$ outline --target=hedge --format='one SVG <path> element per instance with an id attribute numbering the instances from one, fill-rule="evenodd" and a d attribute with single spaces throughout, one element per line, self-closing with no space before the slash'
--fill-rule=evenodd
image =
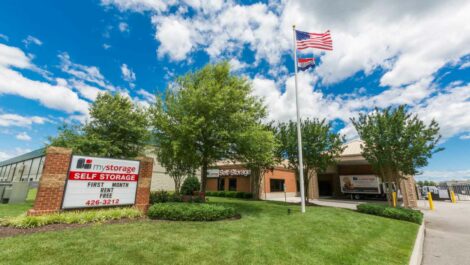
<path id="1" fill-rule="evenodd" d="M 201 203 L 205 202 L 205 200 L 199 196 L 193 195 L 195 196 L 183 195 L 178 195 L 172 192 L 172 193 L 162 190 L 160 191 L 155 191 L 150 193 L 150 204 L 160 203 L 173 202 L 190 202 Z"/>
<path id="2" fill-rule="evenodd" d="M 11 217 L 0 219 L 0 226 L 9 226 L 19 228 L 29 228 L 38 227 L 51 224 L 80 224 L 100 222 L 111 220 L 114 220 L 126 218 L 137 218 L 142 216 L 142 212 L 136 208 L 110 208 L 112 209 L 91 210 L 81 211 L 65 212 L 39 216 L 29 216 L 23 215 L 15 217 Z"/>
<path id="3" fill-rule="evenodd" d="M 399 207 L 396 208 L 381 204 L 365 203 L 367 204 L 359 204 L 357 207 L 357 211 L 364 213 L 381 216 L 389 218 L 407 221 L 416 223 L 421 225 L 423 218 L 423 214 L 421 211 Z"/>
<path id="4" fill-rule="evenodd" d="M 205 194 L 206 196 L 223 197 L 240 198 L 251 199 L 253 198 L 253 194 L 248 192 L 244 192 L 226 191 L 207 191 Z"/>
<path id="5" fill-rule="evenodd" d="M 170 220 L 177 221 L 213 221 L 225 219 L 233 217 L 236 215 L 234 208 L 222 205 L 210 204 L 200 204 L 178 203 L 162 203 L 160 204 L 155 204 L 150 207 L 148 211 L 148 216 L 152 219 Z"/>

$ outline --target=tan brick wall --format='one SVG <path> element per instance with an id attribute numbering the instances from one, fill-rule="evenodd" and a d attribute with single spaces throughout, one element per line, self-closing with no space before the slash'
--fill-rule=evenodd
<path id="1" fill-rule="evenodd" d="M 407 176 L 407 178 L 403 180 L 401 180 L 400 186 L 403 198 L 403 201 L 404 207 L 411 208 L 416 208 L 418 207 L 418 203 L 417 199 L 418 199 L 416 191 L 416 184 L 413 176 Z"/>

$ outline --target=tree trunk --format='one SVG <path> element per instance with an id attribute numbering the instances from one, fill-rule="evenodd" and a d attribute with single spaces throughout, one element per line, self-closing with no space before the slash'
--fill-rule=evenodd
<path id="1" fill-rule="evenodd" d="M 206 191 L 207 175 L 208 163 L 204 161 L 202 165 L 201 172 L 201 192 L 205 192 Z"/>
<path id="2" fill-rule="evenodd" d="M 251 171 L 251 191 L 254 199 L 258 200 L 260 195 L 259 193 L 261 178 L 261 174 L 262 170 L 259 168 L 252 168 Z"/>

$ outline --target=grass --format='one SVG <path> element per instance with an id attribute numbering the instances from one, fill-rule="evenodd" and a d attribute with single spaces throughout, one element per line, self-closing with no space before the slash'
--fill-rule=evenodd
<path id="1" fill-rule="evenodd" d="M 209 222 L 140 221 L 126 224 L 100 225 L 0 239 L 0 263 L 5 264 L 146 264 L 407 264 L 418 228 L 417 224 L 358 213 L 350 210 L 325 207 L 308 207 L 306 214 L 302 215 L 298 206 L 274 202 L 251 201 L 235 199 L 210 197 L 210 203 L 223 203 L 235 208 L 243 215 L 240 220 Z M 287 208 L 292 208 L 292 215 L 287 214 Z"/>
<path id="2" fill-rule="evenodd" d="M 28 210 L 33 207 L 35 197 L 36 197 L 37 190 L 36 188 L 34 189 L 29 189 L 27 197 L 26 202 L 17 204 L 1 204 L 0 202 L 0 218 L 11 216 L 16 216 L 24 213 Z"/>

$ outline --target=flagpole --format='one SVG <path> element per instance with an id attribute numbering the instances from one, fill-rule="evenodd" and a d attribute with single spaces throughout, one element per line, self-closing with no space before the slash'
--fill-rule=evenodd
<path id="1" fill-rule="evenodd" d="M 296 52 L 297 48 L 296 41 L 296 36 L 295 25 L 293 25 L 293 32 L 294 48 L 293 50 L 294 54 L 295 76 L 295 93 L 296 107 L 297 121 L 298 155 L 299 166 L 298 170 L 299 170 L 300 185 L 301 207 L 301 213 L 305 213 L 306 209 L 305 208 L 305 196 L 304 183 L 303 160 L 302 147 L 301 128 L 299 108 L 298 94 L 297 67 L 297 56 Z"/>

